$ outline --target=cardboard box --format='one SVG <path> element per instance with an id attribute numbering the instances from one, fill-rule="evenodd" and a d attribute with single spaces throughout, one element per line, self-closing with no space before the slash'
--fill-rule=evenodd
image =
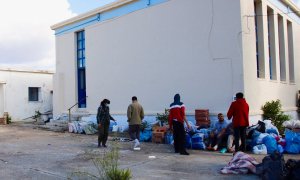
<path id="1" fill-rule="evenodd" d="M 196 109 L 195 112 L 196 117 L 197 115 L 200 116 L 198 115 L 203 116 L 209 116 L 209 110 L 207 109 Z"/>
<path id="2" fill-rule="evenodd" d="M 6 125 L 7 124 L 6 119 L 7 118 L 0 118 L 0 125 Z"/>
<path id="3" fill-rule="evenodd" d="M 165 136 L 165 132 L 152 132 L 152 142 L 155 143 L 164 143 Z"/>

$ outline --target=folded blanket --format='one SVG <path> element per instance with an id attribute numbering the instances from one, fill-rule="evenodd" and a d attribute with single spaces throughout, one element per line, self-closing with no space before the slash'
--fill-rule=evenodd
<path id="1" fill-rule="evenodd" d="M 225 167 L 221 169 L 221 173 L 224 174 L 246 174 L 249 172 L 255 173 L 256 171 L 256 165 L 259 164 L 254 158 L 247 154 L 242 152 L 237 152 L 231 160 Z"/>

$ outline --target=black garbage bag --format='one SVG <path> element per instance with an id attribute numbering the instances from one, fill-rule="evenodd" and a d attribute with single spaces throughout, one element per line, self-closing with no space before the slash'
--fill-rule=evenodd
<path id="1" fill-rule="evenodd" d="M 300 180 L 300 160 L 289 159 L 286 164 L 287 172 L 288 170 L 288 175 L 287 179 L 292 180 Z"/>
<path id="2" fill-rule="evenodd" d="M 275 151 L 275 152 L 263 158 L 262 163 L 257 166 L 256 169 L 256 173 L 260 175 L 263 180 L 287 180 L 288 174 L 285 164 L 284 158 L 283 154 L 281 154 L 277 151 Z"/>

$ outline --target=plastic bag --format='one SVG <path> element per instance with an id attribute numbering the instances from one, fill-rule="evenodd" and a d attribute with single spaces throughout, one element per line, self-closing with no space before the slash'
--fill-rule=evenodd
<path id="1" fill-rule="evenodd" d="M 264 144 L 259 144 L 261 145 L 257 145 L 253 147 L 253 153 L 256 154 L 268 154 L 266 145 Z"/>
<path id="2" fill-rule="evenodd" d="M 150 130 L 143 130 L 145 131 L 141 131 L 140 134 L 140 141 L 143 142 L 150 142 L 152 138 L 152 131 Z"/>
<path id="3" fill-rule="evenodd" d="M 269 135 L 265 137 L 264 136 L 263 143 L 264 144 L 266 145 L 268 154 L 271 154 L 275 152 L 276 151 L 278 151 L 277 142 L 274 137 L 273 137 Z"/>
<path id="4" fill-rule="evenodd" d="M 186 134 L 186 138 L 185 147 L 189 149 L 192 148 L 191 138 L 189 134 L 187 132 Z"/>
<path id="5" fill-rule="evenodd" d="M 113 125 L 112 128 L 112 132 L 117 132 L 118 130 L 118 125 Z"/>
<path id="6" fill-rule="evenodd" d="M 167 132 L 165 136 L 165 143 L 167 144 L 171 144 L 173 140 L 173 134 L 169 132 Z"/>
<path id="7" fill-rule="evenodd" d="M 206 149 L 206 147 L 203 141 L 204 137 L 204 134 L 200 133 L 195 134 L 193 135 L 191 140 L 192 142 L 192 149 Z"/>
<path id="8" fill-rule="evenodd" d="M 285 148 L 286 152 L 293 154 L 298 154 L 300 151 L 300 133 L 297 133 L 287 129 L 285 130 L 286 142 L 286 146 Z"/>
<path id="9" fill-rule="evenodd" d="M 268 133 L 273 133 L 279 135 L 279 132 L 276 126 L 273 125 L 271 120 L 265 120 L 263 121 L 265 124 L 267 134 Z"/>

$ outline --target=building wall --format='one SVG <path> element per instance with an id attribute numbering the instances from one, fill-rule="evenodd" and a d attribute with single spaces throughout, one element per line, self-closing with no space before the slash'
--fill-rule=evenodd
<path id="1" fill-rule="evenodd" d="M 278 99 L 281 101 L 284 111 L 296 111 L 296 96 L 299 89 L 300 82 L 299 75 L 300 75 L 298 70 L 300 66 L 299 61 L 300 54 L 297 50 L 299 47 L 299 25 L 297 21 L 299 17 L 292 13 L 288 15 L 278 7 L 283 7 L 285 5 L 275 0 L 268 1 L 264 0 L 261 1 L 262 13 L 257 13 L 257 15 L 264 15 L 259 17 L 263 19 L 263 23 L 261 25 L 263 28 L 263 38 L 261 38 L 264 47 L 262 50 L 264 54 L 264 60 L 265 72 L 263 73 L 264 77 L 258 78 L 256 72 L 257 72 L 256 53 L 256 40 L 255 25 L 254 6 L 254 1 L 245 1 L 241 0 L 241 13 L 243 28 L 240 36 L 243 38 L 242 50 L 243 52 L 244 66 L 245 95 L 250 106 L 250 111 L 252 115 L 262 114 L 260 107 L 265 104 L 265 102 Z M 283 17 L 284 25 L 288 19 L 293 25 L 294 56 L 295 82 L 290 82 L 289 73 L 287 37 L 287 26 L 284 27 L 285 54 L 286 72 L 286 80 L 282 81 L 280 77 L 280 54 L 278 26 L 278 20 L 277 16 L 278 12 Z M 275 51 L 269 51 L 268 46 L 268 19 L 267 12 L 268 8 L 273 10 L 274 17 L 274 23 L 275 37 L 274 41 Z M 276 63 L 276 77 L 273 79 L 270 78 L 269 52 L 273 52 Z M 297 118 L 297 114 L 294 112 L 294 118 Z M 292 16 L 297 18 L 291 18 Z"/>
<path id="2" fill-rule="evenodd" d="M 0 70 L 0 116 L 3 116 L 3 112 L 8 112 L 14 122 L 16 120 L 20 120 L 34 115 L 36 110 L 42 113 L 47 111 L 52 110 L 52 90 L 53 73 L 45 73 L 31 72 L 8 70 Z M 39 101 L 29 101 L 29 87 L 40 87 L 40 94 Z"/>
<path id="3" fill-rule="evenodd" d="M 76 90 L 77 90 L 76 81 L 76 56 L 75 37 L 74 33 L 69 33 L 62 36 L 56 36 L 56 71 L 54 75 L 54 79 L 53 104 L 53 111 L 54 115 L 58 115 L 62 113 L 67 111 L 67 109 L 74 105 L 77 101 Z"/>
<path id="4" fill-rule="evenodd" d="M 182 101 L 186 104 L 188 113 L 192 114 L 196 108 L 208 108 L 211 113 L 226 112 L 234 94 L 238 91 L 244 91 L 243 80 L 242 57 L 240 46 L 242 37 L 237 36 L 241 30 L 240 4 L 233 0 L 221 2 L 192 0 L 187 1 L 177 0 L 171 0 L 164 3 L 127 14 L 117 18 L 89 26 L 84 28 L 86 35 L 86 67 L 87 89 L 87 111 L 94 113 L 103 97 L 111 100 L 111 112 L 117 114 L 125 114 L 128 105 L 131 101 L 131 97 L 135 95 L 143 105 L 147 114 L 153 114 L 164 111 L 172 101 L 175 93 L 181 93 Z M 67 108 L 76 103 L 76 73 L 75 64 L 76 60 L 75 53 L 75 36 L 73 31 L 56 36 L 57 54 L 57 66 L 54 84 L 54 114 L 58 114 L 67 111 Z"/>

